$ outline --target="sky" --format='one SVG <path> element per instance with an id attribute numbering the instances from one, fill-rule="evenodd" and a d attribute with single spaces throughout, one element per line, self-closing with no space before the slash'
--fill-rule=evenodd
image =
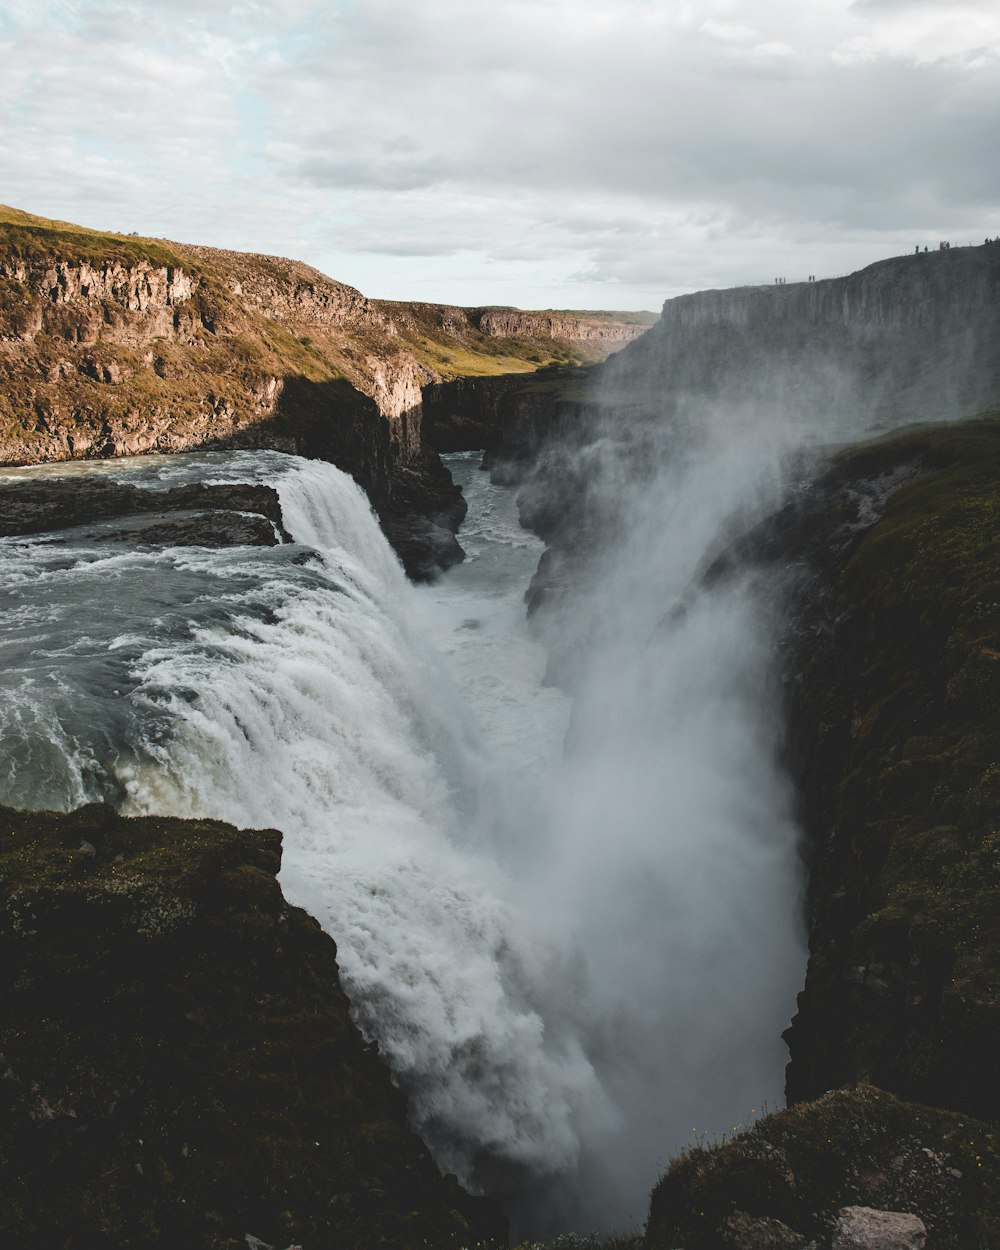
<path id="1" fill-rule="evenodd" d="M 0 203 L 98 228 L 296 257 L 373 297 L 542 308 L 659 309 L 664 299 L 692 290 L 841 274 L 939 240 L 971 244 L 1000 233 L 1000 3 L 993 0 L 410 0 L 0 0 Z"/>

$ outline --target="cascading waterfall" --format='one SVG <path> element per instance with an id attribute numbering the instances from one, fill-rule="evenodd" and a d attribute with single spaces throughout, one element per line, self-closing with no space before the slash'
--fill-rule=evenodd
<path id="1" fill-rule="evenodd" d="M 590 622 L 585 633 L 546 636 L 553 652 L 569 639 L 583 662 L 565 754 L 568 699 L 542 682 L 545 655 L 527 634 L 519 601 L 539 547 L 509 520 L 510 495 L 475 478 L 486 509 L 467 543 L 475 559 L 429 590 L 409 586 L 356 485 L 331 466 L 266 452 L 184 457 L 105 469 L 149 488 L 189 480 L 266 481 L 276 486 L 293 544 L 273 548 L 124 550 L 43 538 L 0 542 L 8 625 L 0 639 L 7 695 L 0 718 L 3 802 L 62 808 L 103 797 L 128 811 L 214 817 L 284 832 L 283 889 L 333 933 L 361 1027 L 379 1043 L 411 1097 L 415 1118 L 444 1168 L 505 1197 L 524 1229 L 637 1225 L 657 1170 L 693 1130 L 719 1132 L 781 1094 L 781 1040 L 803 969 L 794 829 L 778 768 L 766 621 L 756 589 L 743 579 L 687 596 L 685 611 L 670 619 L 734 507 L 759 511 L 775 494 L 773 448 L 738 439 L 708 441 L 646 482 L 615 550 L 597 562 L 575 610 Z"/>

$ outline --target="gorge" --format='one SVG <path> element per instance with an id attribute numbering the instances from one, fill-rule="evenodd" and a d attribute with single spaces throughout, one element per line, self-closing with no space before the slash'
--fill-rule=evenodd
<path id="1" fill-rule="evenodd" d="M 681 297 L 639 338 L 626 320 L 551 318 L 531 342 L 532 313 L 378 306 L 294 263 L 175 248 L 189 269 L 152 254 L 132 265 L 59 251 L 141 245 L 10 224 L 4 271 L 5 460 L 0 496 L 5 574 L 3 804 L 65 811 L 98 802 L 160 824 L 133 835 L 104 807 L 50 822 L 67 879 L 58 888 L 5 872 L 4 940 L 43 989 L 9 982 L 3 1051 L 22 1089 L 3 1154 L 29 1196 L 52 1161 L 72 1158 L 72 1125 L 129 1113 L 84 1111 L 70 1053 L 32 1077 L 47 985 L 40 932 L 58 930 L 58 891 L 83 894 L 82 916 L 131 890 L 136 948 L 181 940 L 210 905 L 155 896 L 137 868 L 123 887 L 114 865 L 173 835 L 162 817 L 281 830 L 283 894 L 332 933 L 355 1021 L 388 1061 L 440 1169 L 502 1201 L 518 1235 L 638 1227 L 668 1154 L 736 1127 L 782 1099 L 783 1032 L 796 1008 L 788 1091 L 798 1101 L 865 1079 L 891 1092 L 863 1101 L 862 1120 L 895 1143 L 901 1185 L 848 1175 L 819 1197 L 788 1142 L 751 1136 L 757 1153 L 695 1151 L 655 1195 L 646 1240 L 652 1246 L 828 1245 L 839 1208 L 856 1204 L 919 1212 L 944 1245 L 988 1245 L 996 1198 L 957 1155 L 971 1147 L 946 1114 L 976 1117 L 976 1151 L 996 1176 L 984 1122 L 995 1118 L 991 782 L 993 423 L 897 436 L 830 461 L 830 448 L 906 421 L 961 418 L 997 403 L 997 252 L 974 248 L 887 262 L 843 280 Z M 78 1244 L 153 1244 L 180 1231 L 196 1244 L 366 1245 L 379 1209 L 385 1245 L 460 1245 L 499 1233 L 497 1215 L 451 1188 L 396 1200 L 395 1179 L 370 1182 L 384 1197 L 362 1200 L 376 1149 L 335 1217 L 302 1195 L 220 1212 L 170 1155 L 149 1191 L 121 1197 L 117 1242 L 93 1215 Z M 935 912 L 911 880 L 908 917 L 895 878 L 887 915 L 877 874 L 899 826 L 900 800 L 888 802 L 874 849 L 866 853 L 858 812 L 878 803 L 903 764 L 934 771 L 935 797 L 913 798 L 913 838 L 965 872 Z M 883 628 L 877 595 L 895 585 L 882 566 L 864 582 L 863 616 L 852 626 L 854 556 L 899 520 L 899 507 L 926 511 L 920 556 L 893 556 L 911 598 Z M 959 499 L 969 516 L 948 521 L 957 608 L 945 621 L 911 605 L 943 598 L 912 571 L 934 553 L 934 515 Z M 428 586 L 409 585 L 350 474 L 363 486 L 411 576 L 455 562 L 454 527 L 468 559 Z M 565 363 L 574 329 L 583 343 L 635 340 L 593 371 Z M 913 670 L 859 681 L 898 636 L 912 638 Z M 944 1107 L 917 1147 L 906 1143 L 913 1112 L 890 1093 Z M 965 756 L 951 691 L 978 743 L 959 797 L 951 759 Z M 49 1245 L 39 1204 L 13 1198 L 6 1213 Z M 944 712 L 922 690 L 927 652 L 940 649 L 953 667 L 932 678 Z M 832 1134 L 819 1103 L 802 1102 L 798 1134 Z M 343 1159 L 383 1138 L 369 1123 L 346 1131 Z M 199 1132 L 191 1116 L 164 1133 L 163 1159 Z M 866 771 L 850 751 L 871 731 L 882 762 Z M 432 328 L 437 364 L 466 352 L 464 379 L 431 368 Z M 945 936 L 907 948 L 917 915 Z M 908 1163 L 926 1141 L 932 1160 L 921 1188 Z M 803 834 L 809 877 L 809 974 L 803 918 Z M 963 1089 L 940 1080 L 955 1052 L 963 1055 Z M 968 927 L 947 928 L 978 882 Z M 46 838 L 10 812 L 10 837 Z M 915 956 L 930 962 L 920 987 L 906 971 Z M 476 467 L 485 447 L 495 481 Z"/>

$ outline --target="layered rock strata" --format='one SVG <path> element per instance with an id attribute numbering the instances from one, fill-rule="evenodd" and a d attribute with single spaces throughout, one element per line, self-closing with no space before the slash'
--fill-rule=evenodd
<path id="1" fill-rule="evenodd" d="M 408 570 L 419 577 L 462 556 L 452 533 L 463 513 L 462 497 L 420 438 L 422 370 L 404 342 L 359 292 L 293 261 L 86 232 L 49 225 L 0 225 L 0 462 L 19 463 L 224 447 L 266 447 L 332 460 L 363 484 L 388 529 L 420 531 L 424 540 L 405 551 Z"/>
<path id="2" fill-rule="evenodd" d="M 422 577 L 462 557 L 453 533 L 465 512 L 462 497 L 422 435 L 422 386 L 453 376 L 533 369 L 551 360 L 600 359 L 646 327 L 642 316 L 554 314 L 380 303 L 298 261 L 101 233 L 0 208 L 0 464 L 230 447 L 266 447 L 332 460 L 363 485 L 412 576 Z"/>

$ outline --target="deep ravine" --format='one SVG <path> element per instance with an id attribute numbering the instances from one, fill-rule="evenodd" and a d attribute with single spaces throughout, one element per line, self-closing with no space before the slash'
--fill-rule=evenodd
<path id="1" fill-rule="evenodd" d="M 542 544 L 518 525 L 514 490 L 492 485 L 471 454 L 451 460 L 471 503 L 462 538 L 470 559 L 430 588 L 409 585 L 356 485 L 332 466 L 269 452 L 172 457 L 12 472 L 8 478 L 100 474 L 153 490 L 196 482 L 260 482 L 276 488 L 290 544 L 217 548 L 151 546 L 118 521 L 0 542 L 5 603 L 2 801 L 63 810 L 99 797 L 128 812 L 210 817 L 284 832 L 283 890 L 337 938 L 342 975 L 363 1032 L 378 1042 L 410 1097 L 412 1118 L 443 1169 L 505 1201 L 516 1233 L 641 1226 L 649 1190 L 665 1158 L 696 1135 L 720 1133 L 780 1100 L 785 1053 L 779 1039 L 802 977 L 799 870 L 786 790 L 775 768 L 765 623 L 747 586 L 695 604 L 686 624 L 664 634 L 656 625 L 684 590 L 742 489 L 756 499 L 770 463 L 713 445 L 670 465 L 649 499 L 663 517 L 638 509 L 631 545 L 580 598 L 597 634 L 564 638 L 587 657 L 590 677 L 571 700 L 545 680 L 555 641 L 542 648 L 522 604 Z"/>

